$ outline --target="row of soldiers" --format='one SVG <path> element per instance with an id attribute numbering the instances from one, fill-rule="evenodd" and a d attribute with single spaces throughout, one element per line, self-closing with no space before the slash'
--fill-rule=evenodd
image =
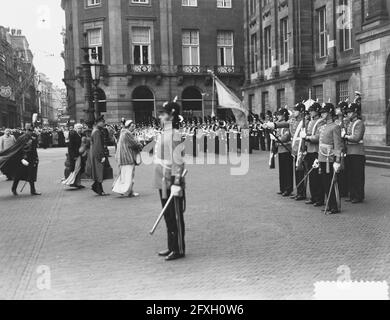
<path id="1" fill-rule="evenodd" d="M 345 197 L 347 201 L 355 204 L 363 202 L 365 198 L 365 160 L 364 143 L 365 125 L 361 117 L 361 104 L 343 102 L 336 106 L 330 103 L 323 104 L 313 103 L 308 110 L 309 116 L 307 120 L 306 104 L 300 103 L 295 106 L 292 114 L 286 109 L 281 109 L 277 112 L 278 117 L 277 121 L 270 121 L 261 126 L 271 133 L 273 148 L 279 159 L 280 195 L 284 197 L 289 197 L 298 201 L 307 201 L 306 204 L 321 207 L 325 206 L 325 214 L 338 214 L 341 209 L 341 198 Z M 307 200 L 307 185 L 309 185 L 311 198 Z M 295 188 L 294 185 L 294 172 L 295 174 Z"/>

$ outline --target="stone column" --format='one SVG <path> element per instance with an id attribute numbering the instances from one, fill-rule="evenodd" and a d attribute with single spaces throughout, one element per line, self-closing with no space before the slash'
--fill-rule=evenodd
<path id="1" fill-rule="evenodd" d="M 122 38 L 123 34 L 122 29 L 122 21 L 121 4 L 121 0 L 110 0 L 109 7 L 109 37 L 110 59 L 110 65 L 123 65 L 123 51 Z"/>

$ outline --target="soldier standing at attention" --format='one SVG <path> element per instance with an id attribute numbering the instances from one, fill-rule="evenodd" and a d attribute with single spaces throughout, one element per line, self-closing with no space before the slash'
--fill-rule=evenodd
<path id="1" fill-rule="evenodd" d="M 159 116 L 163 130 L 157 140 L 155 150 L 155 174 L 154 185 L 159 191 L 161 201 L 163 208 L 166 204 L 172 193 L 174 195 L 174 199 L 166 211 L 164 216 L 167 228 L 168 244 L 168 249 L 159 253 L 159 256 L 165 257 L 166 261 L 176 260 L 185 257 L 185 226 L 184 222 L 185 202 L 184 180 L 182 177 L 185 165 L 183 157 L 184 149 L 184 145 L 182 142 L 182 135 L 179 129 L 180 125 L 179 112 L 181 107 L 175 102 L 165 104 Z"/>
<path id="2" fill-rule="evenodd" d="M 326 103 L 321 110 L 321 115 L 325 123 L 320 129 L 319 148 L 319 153 L 320 171 L 323 188 L 325 193 L 327 193 L 329 208 L 329 212 L 325 213 L 336 214 L 340 212 L 339 204 L 337 202 L 338 196 L 335 180 L 336 176 L 335 174 L 339 172 L 341 168 L 341 154 L 342 146 L 341 129 L 333 120 L 335 116 L 335 110 L 334 105 L 330 103 Z"/>
<path id="3" fill-rule="evenodd" d="M 298 103 L 294 108 L 293 115 L 289 121 L 280 122 L 276 123 L 267 123 L 268 128 L 272 130 L 280 128 L 285 128 L 289 129 L 292 139 L 292 154 L 297 158 L 300 152 L 299 147 L 300 145 L 301 133 L 304 132 L 303 127 L 303 123 L 305 115 L 305 111 L 306 107 L 303 103 Z M 306 184 L 304 183 L 299 186 L 297 191 L 297 195 L 291 197 L 297 201 L 301 201 L 306 200 Z M 303 168 L 299 168 L 294 162 L 296 185 L 298 185 L 303 179 L 305 175 L 305 172 Z"/>
<path id="4" fill-rule="evenodd" d="M 349 199 L 353 204 L 362 203 L 365 197 L 365 162 L 366 160 L 364 148 L 364 143 L 365 125 L 363 121 L 360 117 L 361 113 L 361 107 L 357 103 L 353 103 L 346 109 L 347 116 L 350 121 L 344 139 L 346 141 L 347 149 L 347 154 L 346 161 L 349 169 L 348 180 L 350 199 Z"/>
<path id="5" fill-rule="evenodd" d="M 309 205 L 313 204 L 315 207 L 320 207 L 324 205 L 324 195 L 325 193 L 322 186 L 321 178 L 319 174 L 319 168 L 314 169 L 315 162 L 318 161 L 319 143 L 319 134 L 320 128 L 326 123 L 320 116 L 321 105 L 318 103 L 314 103 L 309 109 L 311 119 L 308 125 L 306 140 L 307 142 L 307 154 L 305 158 L 305 164 L 308 171 L 313 168 L 312 172 L 309 176 L 311 199 L 305 203 Z"/>
<path id="6" fill-rule="evenodd" d="M 288 197 L 292 195 L 293 189 L 293 179 L 294 175 L 293 170 L 293 162 L 294 160 L 291 154 L 291 135 L 289 128 L 278 128 L 277 132 L 280 142 L 274 141 L 277 145 L 277 150 L 279 161 L 279 171 L 280 189 L 280 193 L 278 193 L 284 197 Z M 284 122 L 289 121 L 289 113 L 287 109 L 283 108 L 278 111 L 278 122 Z M 284 145 L 280 144 L 281 141 Z M 290 148 L 290 150 L 285 148 Z"/>

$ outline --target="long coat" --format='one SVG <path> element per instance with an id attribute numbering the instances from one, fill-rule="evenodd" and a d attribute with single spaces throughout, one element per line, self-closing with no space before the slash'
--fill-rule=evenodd
<path id="1" fill-rule="evenodd" d="M 92 133 L 91 138 L 91 142 L 90 149 L 88 157 L 87 166 L 87 174 L 90 178 L 96 182 L 102 183 L 104 180 L 104 165 L 101 161 L 105 158 L 104 147 L 104 136 L 101 130 L 97 128 L 95 128 Z"/>
<path id="2" fill-rule="evenodd" d="M 37 180 L 37 176 L 38 166 L 39 160 L 37 151 L 38 139 L 37 135 L 34 133 L 27 133 L 18 139 L 15 145 L 1 153 L 0 154 L 0 170 L 5 174 L 17 180 L 27 181 L 30 182 L 34 182 Z M 24 159 L 30 164 L 26 167 L 20 162 Z"/>

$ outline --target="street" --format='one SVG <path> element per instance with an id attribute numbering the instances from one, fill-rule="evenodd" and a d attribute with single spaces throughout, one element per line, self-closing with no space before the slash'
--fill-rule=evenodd
<path id="1" fill-rule="evenodd" d="M 29 197 L 29 186 L 17 199 L 10 194 L 11 183 L 1 180 L 0 185 L 0 299 L 313 299 L 314 283 L 318 281 L 336 281 L 339 276 L 337 271 L 340 266 L 347 266 L 351 271 L 352 281 L 390 281 L 390 171 L 385 169 L 367 168 L 366 203 L 354 206 L 343 202 L 343 214 L 327 217 L 314 207 L 278 197 L 278 171 L 268 169 L 268 154 L 257 152 L 250 157 L 250 172 L 244 176 L 230 176 L 230 167 L 225 165 L 192 165 L 188 167 L 187 190 L 186 233 L 187 259 L 167 263 L 155 254 L 160 250 L 166 249 L 166 230 L 163 222 L 153 238 L 148 233 L 161 209 L 157 193 L 152 187 L 153 166 L 140 166 L 136 172 L 136 191 L 142 195 L 136 199 L 121 198 L 113 194 L 103 198 L 96 197 L 89 188 L 90 182 L 84 181 L 87 189 L 80 191 L 67 191 L 61 184 L 64 168 L 66 149 L 39 150 L 40 163 L 37 187 L 44 196 L 36 198 Z M 41 288 L 42 270 L 49 276 L 49 287 Z M 112 181 L 105 181 L 105 191 L 110 192 Z M 111 158 L 112 166 L 116 169 L 115 160 Z"/>

